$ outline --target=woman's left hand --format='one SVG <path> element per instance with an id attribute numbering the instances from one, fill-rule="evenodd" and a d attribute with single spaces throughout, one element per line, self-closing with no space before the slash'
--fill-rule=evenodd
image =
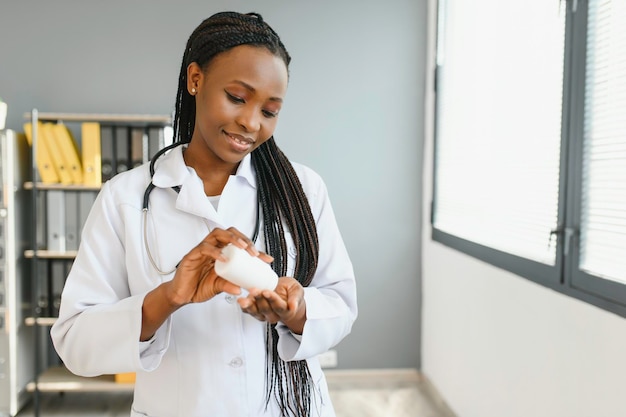
<path id="1" fill-rule="evenodd" d="M 248 296 L 239 298 L 238 302 L 243 312 L 251 315 L 261 321 L 266 321 L 270 323 L 282 322 L 293 332 L 297 334 L 302 334 L 306 318 L 306 307 L 304 297 L 304 290 L 301 284 L 293 278 L 289 277 L 280 277 L 275 291 L 267 290 L 250 289 Z"/>

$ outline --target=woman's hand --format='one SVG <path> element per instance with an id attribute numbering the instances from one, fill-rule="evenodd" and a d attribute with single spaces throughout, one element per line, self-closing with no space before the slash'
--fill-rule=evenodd
<path id="1" fill-rule="evenodd" d="M 180 306 L 184 304 L 202 302 L 210 299 L 221 292 L 226 292 L 236 295 L 240 294 L 240 287 L 218 276 L 214 269 L 215 259 L 226 260 L 221 253 L 222 248 L 229 244 L 232 244 L 247 251 L 251 256 L 258 256 L 266 262 L 271 262 L 272 258 L 268 255 L 259 253 L 252 242 L 242 233 L 232 227 L 226 230 L 215 228 L 200 243 L 184 256 L 177 268 L 175 275 L 168 288 L 168 298 L 172 304 Z"/>
<path id="2" fill-rule="evenodd" d="M 150 339 L 169 316 L 180 307 L 186 304 L 206 301 L 221 292 L 227 292 L 235 295 L 240 294 L 240 287 L 227 281 L 215 274 L 214 265 L 216 259 L 226 260 L 221 255 L 222 248 L 229 244 L 233 244 L 240 248 L 244 249 L 253 256 L 258 256 L 266 262 L 270 262 L 274 259 L 267 254 L 259 253 L 252 242 L 243 234 L 233 227 L 226 230 L 220 229 L 214 229 L 200 243 L 184 256 L 177 268 L 174 278 L 160 285 L 148 293 L 144 299 L 142 307 L 142 323 L 140 340 L 144 341 Z"/>
<path id="3" fill-rule="evenodd" d="M 304 298 L 304 290 L 301 284 L 293 278 L 289 277 L 280 277 L 275 291 L 265 290 L 251 289 L 247 297 L 242 297 L 237 300 L 243 312 L 251 315 L 261 321 L 266 321 L 270 323 L 282 322 L 293 332 L 297 334 L 302 334 L 306 318 L 306 306 Z"/>

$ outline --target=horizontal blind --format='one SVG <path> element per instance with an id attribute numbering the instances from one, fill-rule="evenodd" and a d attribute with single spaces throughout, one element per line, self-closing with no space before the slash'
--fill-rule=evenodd
<path id="1" fill-rule="evenodd" d="M 550 231 L 557 227 L 564 44 L 564 11 L 557 8 L 558 2 L 539 0 L 516 2 L 496 0 L 446 0 L 443 5 L 438 50 L 437 131 L 435 164 L 435 200 L 434 227 L 447 233 L 499 250 L 550 265 L 555 265 L 555 244 L 550 241 Z"/>
<path id="2" fill-rule="evenodd" d="M 590 274 L 616 281 L 626 283 L 626 29 L 626 2 L 622 0 L 589 0 L 588 16 L 586 79 L 584 125 L 583 170 L 581 216 L 580 269 Z"/>

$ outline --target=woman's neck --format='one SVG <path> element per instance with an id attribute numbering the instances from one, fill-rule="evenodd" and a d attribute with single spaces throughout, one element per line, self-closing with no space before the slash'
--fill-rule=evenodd
<path id="1" fill-rule="evenodd" d="M 222 192 L 230 176 L 236 172 L 238 165 L 227 164 L 222 161 L 219 162 L 201 150 L 192 148 L 193 141 L 183 153 L 183 157 L 186 165 L 194 169 L 203 182 L 205 194 L 211 196 L 221 195 Z"/>

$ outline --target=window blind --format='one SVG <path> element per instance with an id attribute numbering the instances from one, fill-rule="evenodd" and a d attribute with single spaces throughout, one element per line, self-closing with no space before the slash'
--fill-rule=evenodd
<path id="1" fill-rule="evenodd" d="M 435 182 L 433 226 L 442 231 L 492 248 L 550 265 L 555 265 L 556 248 L 549 232 L 557 227 L 564 45 L 564 11 L 557 8 L 556 3 L 543 0 L 530 0 L 522 2 L 503 2 L 499 0 L 446 0 L 440 10 L 445 14 L 445 25 L 439 28 L 437 112 L 437 133 L 435 153 Z"/>
<path id="2" fill-rule="evenodd" d="M 580 243 L 580 269 L 590 274 L 626 284 L 626 32 L 623 25 L 626 20 L 626 1 L 590 0 L 588 11 L 586 77 L 584 125 L 582 192 Z"/>

